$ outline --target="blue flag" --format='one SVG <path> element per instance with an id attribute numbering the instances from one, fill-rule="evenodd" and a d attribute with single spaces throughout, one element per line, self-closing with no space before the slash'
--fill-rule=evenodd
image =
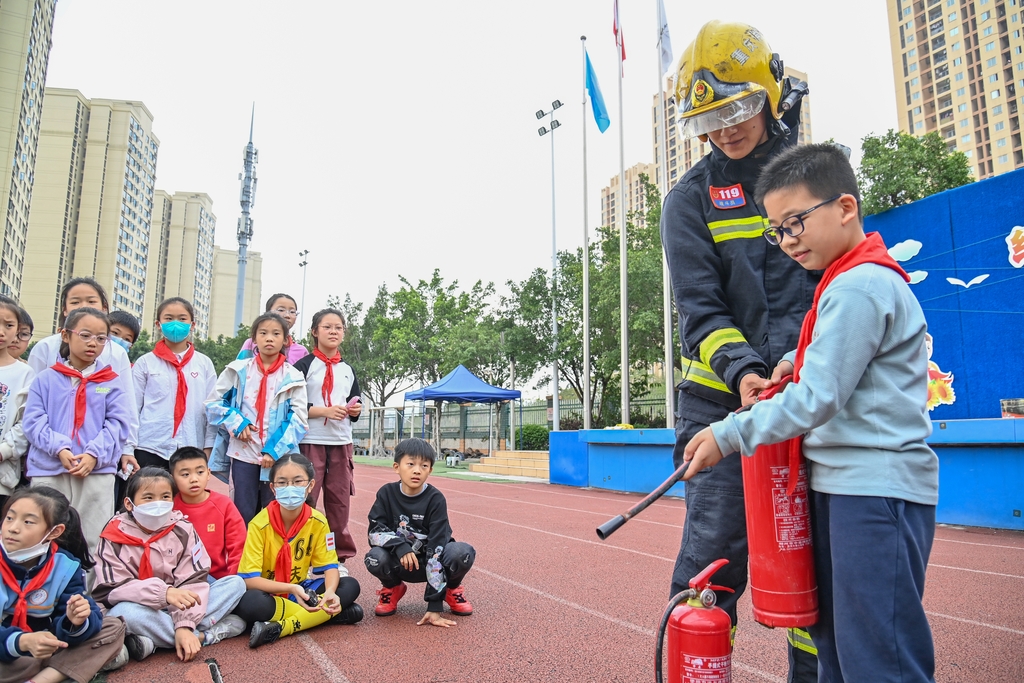
<path id="1" fill-rule="evenodd" d="M 586 55 L 586 85 L 591 101 L 594 117 L 597 125 L 601 133 L 605 132 L 610 126 L 610 120 L 606 106 L 593 68 L 589 56 L 589 52 Z"/>

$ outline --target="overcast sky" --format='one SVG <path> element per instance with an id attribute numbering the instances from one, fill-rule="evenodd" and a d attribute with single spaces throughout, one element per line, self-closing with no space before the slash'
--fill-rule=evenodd
<path id="1" fill-rule="evenodd" d="M 588 113 L 589 213 L 591 231 L 598 225 L 600 191 L 618 171 L 619 125 L 612 0 L 491 0 L 291 3 L 225 0 L 58 0 L 47 86 L 80 89 L 88 98 L 139 99 L 151 110 L 160 144 L 156 187 L 170 191 L 203 191 L 213 197 L 219 247 L 237 248 L 238 183 L 252 102 L 256 103 L 255 141 L 260 153 L 253 247 L 263 254 L 263 294 L 283 290 L 300 297 L 299 249 L 310 249 L 305 310 L 312 314 L 333 293 L 370 303 L 379 284 L 427 278 L 434 268 L 467 286 L 477 279 L 503 284 L 551 263 L 550 139 L 538 137 L 535 111 L 561 99 L 555 143 L 558 247 L 571 250 L 583 243 L 581 34 L 587 43 L 613 123 L 602 136 Z M 839 5 L 805 0 L 716 3 L 664 0 L 676 56 L 708 19 L 743 21 L 759 28 L 788 65 L 809 73 L 814 140 L 833 138 L 858 150 L 861 137 L 897 127 L 885 2 Z M 651 104 L 656 88 L 656 0 L 620 0 L 627 52 L 624 83 L 625 166 L 652 161 Z"/>

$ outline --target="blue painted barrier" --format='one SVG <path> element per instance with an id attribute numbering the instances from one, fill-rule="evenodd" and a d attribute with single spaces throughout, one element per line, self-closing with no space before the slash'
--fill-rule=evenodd
<path id="1" fill-rule="evenodd" d="M 937 521 L 946 524 L 1024 530 L 1024 423 L 1024 419 L 936 420 L 929 443 L 938 455 L 940 463 L 940 485 Z M 550 479 L 552 483 L 644 494 L 649 493 L 673 473 L 672 452 L 675 439 L 672 429 L 639 429 L 635 430 L 597 430 L 553 433 L 550 447 Z M 684 485 L 676 484 L 667 495 L 684 497 Z"/>

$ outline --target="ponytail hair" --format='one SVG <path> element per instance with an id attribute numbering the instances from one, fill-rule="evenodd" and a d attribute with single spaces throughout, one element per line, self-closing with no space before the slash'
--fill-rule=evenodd
<path id="1" fill-rule="evenodd" d="M 80 517 L 76 509 L 72 507 L 66 496 L 58 490 L 45 486 L 37 487 L 19 489 L 12 494 L 3 510 L 4 517 L 16 501 L 27 498 L 32 500 L 42 511 L 44 520 L 49 530 L 62 523 L 65 527 L 63 532 L 54 542 L 78 560 L 83 570 L 88 571 L 96 565 L 89 552 L 88 543 L 84 535 Z"/>

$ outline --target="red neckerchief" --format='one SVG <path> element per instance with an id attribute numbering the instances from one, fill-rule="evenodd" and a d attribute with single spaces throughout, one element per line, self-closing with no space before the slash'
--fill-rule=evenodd
<path id="1" fill-rule="evenodd" d="M 275 580 L 279 582 L 290 583 L 292 564 L 292 551 L 289 540 L 299 532 L 310 518 L 312 514 L 312 510 L 308 504 L 303 504 L 298 517 L 286 532 L 284 526 L 280 504 L 276 500 L 270 502 L 267 506 L 268 516 L 272 530 L 282 539 L 282 545 L 277 555 L 275 565 Z"/>
<path id="2" fill-rule="evenodd" d="M 78 370 L 62 363 L 56 363 L 50 367 L 65 376 L 81 380 L 76 391 L 72 435 L 73 441 L 77 436 L 80 429 L 84 424 L 87 410 L 86 389 L 88 383 L 102 383 L 118 378 L 117 373 L 109 366 L 97 371 L 86 377 Z"/>
<path id="3" fill-rule="evenodd" d="M 165 340 L 161 339 L 155 346 L 153 352 L 155 356 L 165 361 L 174 367 L 177 373 L 177 386 L 174 410 L 174 427 L 172 433 L 172 439 L 175 435 L 182 421 L 185 412 L 188 389 L 182 368 L 189 363 L 195 353 L 195 347 L 189 343 L 187 350 L 180 361 L 169 348 Z"/>
<path id="4" fill-rule="evenodd" d="M 881 237 L 877 232 L 873 232 L 850 251 L 834 262 L 827 268 L 816 288 L 812 306 L 805 316 L 800 332 L 792 380 L 798 383 L 806 351 L 813 340 L 813 334 L 817 319 L 819 301 L 827 287 L 841 274 L 863 264 L 872 263 L 892 269 L 909 283 L 909 276 L 888 253 Z M 799 460 L 802 455 L 802 436 L 798 436 L 770 447 L 775 448 L 785 448 L 789 451 L 790 473 L 788 495 L 792 496 L 797 483 Z M 786 381 L 762 393 L 758 400 L 766 400 L 780 391 Z"/>
<path id="5" fill-rule="evenodd" d="M 286 360 L 284 354 L 279 354 L 277 358 L 270 368 L 264 368 L 261 355 L 257 354 L 254 358 L 256 368 L 261 376 L 255 407 L 257 415 L 257 426 L 261 442 L 264 438 L 264 418 L 266 407 L 267 380 L 268 376 L 273 374 L 282 367 Z"/>
<path id="6" fill-rule="evenodd" d="M 313 355 L 325 364 L 325 373 L 322 385 L 322 395 L 325 407 L 332 407 L 332 401 L 331 396 L 334 386 L 334 379 L 333 366 L 341 362 L 342 358 L 340 352 L 336 350 L 336 355 L 329 359 L 324 353 L 320 351 L 319 347 L 315 347 L 313 351 Z M 325 417 L 324 424 L 326 425 L 329 419 Z"/>
<path id="7" fill-rule="evenodd" d="M 115 543 L 143 548 L 139 566 L 139 579 L 144 580 L 154 577 L 150 557 L 150 548 L 151 544 L 173 531 L 175 524 L 171 523 L 164 529 L 153 534 L 149 538 L 144 540 L 127 534 L 120 528 L 121 522 L 115 519 L 111 521 L 103 531 L 100 537 Z"/>
<path id="8" fill-rule="evenodd" d="M 0 561 L 0 574 L 4 583 L 15 595 L 15 603 L 11 625 L 27 633 L 31 633 L 27 620 L 28 607 L 26 599 L 27 595 L 43 586 L 51 573 L 54 565 L 55 557 L 58 549 L 56 543 L 50 542 L 50 557 L 37 574 L 22 588 L 10 568 L 5 561 Z"/>

